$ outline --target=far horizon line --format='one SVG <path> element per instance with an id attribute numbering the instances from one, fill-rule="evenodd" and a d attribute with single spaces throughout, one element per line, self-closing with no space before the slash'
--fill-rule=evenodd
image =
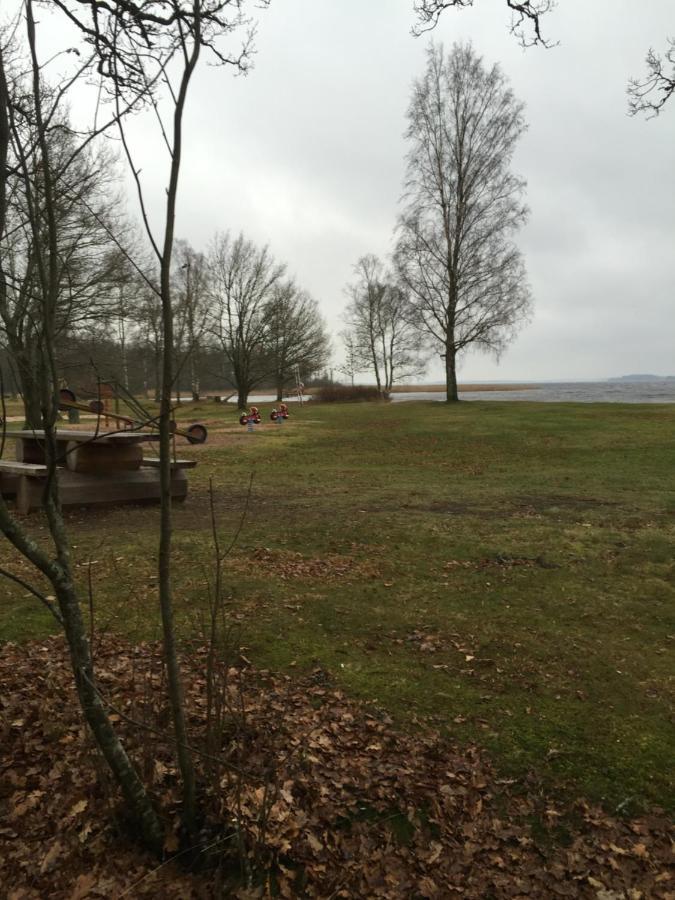
<path id="1" fill-rule="evenodd" d="M 635 374 L 618 376 L 558 378 L 542 378 L 538 379 L 526 378 L 521 379 L 517 378 L 502 379 L 498 378 L 484 379 L 458 379 L 459 386 L 477 384 L 558 384 L 581 383 L 600 383 L 618 381 L 660 381 L 675 380 L 675 375 L 667 375 Z M 417 382 L 412 381 L 403 383 L 409 385 L 426 385 L 433 386 L 446 384 L 444 380 L 440 379 L 431 381 Z"/>

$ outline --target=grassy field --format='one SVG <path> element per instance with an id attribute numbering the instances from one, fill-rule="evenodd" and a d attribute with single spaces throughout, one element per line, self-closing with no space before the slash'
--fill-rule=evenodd
<path id="1" fill-rule="evenodd" d="M 233 535 L 246 504 L 250 476 L 254 481 L 243 531 L 226 564 L 229 618 L 238 626 L 245 652 L 258 666 L 294 673 L 320 666 L 351 694 L 386 708 L 405 729 L 425 719 L 459 742 L 476 741 L 487 747 L 506 778 L 534 770 L 549 787 L 632 811 L 646 804 L 673 804 L 669 775 L 675 748 L 670 712 L 675 588 L 675 406 L 604 405 L 473 402 L 452 406 L 430 403 L 303 407 L 281 427 L 267 421 L 252 436 L 236 423 L 236 410 L 209 403 L 182 408 L 180 419 L 207 422 L 211 437 L 204 447 L 180 447 L 180 455 L 197 459 L 187 503 L 176 509 L 175 600 L 184 635 L 198 630 L 212 569 L 208 485 L 212 478 L 223 544 Z M 159 635 L 154 568 L 158 511 L 153 506 L 68 513 L 70 533 L 84 588 L 91 563 L 98 626 L 140 638 Z M 0 585 L 0 639 L 25 639 L 51 630 L 46 614 L 14 586 Z M 27 572 L 4 544 L 3 565 Z M 28 521 L 39 539 L 47 540 L 39 514 Z"/>

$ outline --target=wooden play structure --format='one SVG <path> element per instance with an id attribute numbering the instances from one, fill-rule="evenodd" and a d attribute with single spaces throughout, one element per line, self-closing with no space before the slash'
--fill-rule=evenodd
<path id="1" fill-rule="evenodd" d="M 117 382 L 98 382 L 95 392 L 95 397 L 86 404 L 78 402 L 75 392 L 68 388 L 62 388 L 59 392 L 59 409 L 65 412 L 72 409 L 99 416 L 107 429 L 111 420 L 124 429 L 157 429 L 157 420 L 133 395 Z M 172 430 L 174 434 L 184 437 L 192 444 L 201 444 L 206 442 L 208 435 L 206 427 L 200 423 L 194 423 L 184 430 L 177 427 L 176 423 L 172 421 Z M 136 418 L 120 414 L 118 409 L 121 401 L 135 414 Z M 111 401 L 114 401 L 115 411 L 111 409 Z"/>
<path id="2" fill-rule="evenodd" d="M 123 400 L 137 418 L 119 413 L 120 391 L 110 384 L 97 386 L 97 396 L 87 404 L 79 403 L 73 391 L 67 388 L 60 390 L 60 409 L 84 411 L 97 417 L 95 431 L 58 427 L 54 433 L 56 444 L 56 471 L 62 507 L 91 506 L 158 501 L 160 497 L 159 458 L 144 454 L 145 448 L 158 442 L 157 421 L 130 395 Z M 45 432 L 38 429 L 4 429 L 3 437 L 15 442 L 15 459 L 0 458 L 0 491 L 4 497 L 15 498 L 18 512 L 25 513 L 41 506 L 48 469 L 45 456 Z M 196 460 L 176 459 L 175 444 L 171 466 L 171 496 L 178 501 L 184 500 L 188 490 L 186 470 L 196 466 Z M 196 423 L 185 429 L 177 428 L 174 422 L 173 435 L 183 437 L 191 444 L 203 444 L 207 438 L 207 427 Z M 110 401 L 117 401 L 115 410 L 110 408 Z M 115 427 L 108 431 L 111 421 Z"/>

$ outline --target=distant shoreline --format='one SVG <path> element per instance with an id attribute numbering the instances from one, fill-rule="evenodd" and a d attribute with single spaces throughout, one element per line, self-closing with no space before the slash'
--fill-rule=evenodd
<path id="1" fill-rule="evenodd" d="M 459 384 L 458 389 L 459 393 L 480 392 L 499 392 L 539 390 L 543 386 L 538 383 L 496 383 L 472 384 Z M 404 384 L 392 386 L 391 393 L 446 393 L 446 384 Z M 250 392 L 249 397 L 255 397 L 268 396 L 274 392 L 272 388 L 267 389 L 256 389 Z M 220 392 L 208 391 L 204 396 L 209 397 L 216 395 L 229 396 L 236 396 L 236 391 L 229 390 Z M 295 392 L 291 390 L 284 393 L 286 397 L 294 396 Z M 310 385 L 305 390 L 306 394 L 311 395 L 312 389 Z"/>
<path id="2" fill-rule="evenodd" d="M 511 391 L 538 390 L 541 386 L 538 384 L 505 384 L 459 384 L 458 389 L 459 393 L 476 392 Z M 396 385 L 391 389 L 391 393 L 446 392 L 446 385 L 442 384 L 433 384 L 431 385 Z"/>

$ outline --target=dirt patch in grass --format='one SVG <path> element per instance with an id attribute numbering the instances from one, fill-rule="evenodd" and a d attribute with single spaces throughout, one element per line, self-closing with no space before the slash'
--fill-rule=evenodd
<path id="1" fill-rule="evenodd" d="M 498 513 L 494 507 L 461 501 L 435 500 L 429 503 L 404 503 L 399 505 L 399 509 L 423 513 L 430 513 L 441 516 L 470 516 L 487 519 L 494 518 Z"/>
<path id="2" fill-rule="evenodd" d="M 515 498 L 516 506 L 530 508 L 538 511 L 542 511 L 553 508 L 580 510 L 600 509 L 620 506 L 619 502 L 600 498 L 552 494 L 544 494 L 540 495 L 526 495 Z"/>
<path id="3" fill-rule="evenodd" d="M 560 565 L 547 559 L 540 555 L 535 557 L 517 556 L 512 556 L 504 554 L 499 554 L 494 557 L 483 558 L 476 560 L 450 560 L 444 564 L 443 569 L 450 571 L 460 569 L 478 570 L 491 568 L 495 567 L 504 570 L 523 567 L 528 568 L 558 569 Z"/>
<path id="4" fill-rule="evenodd" d="M 417 507 L 437 514 L 448 515 L 459 515 L 474 514 L 478 511 L 467 503 L 460 502 L 434 501 L 426 506 Z M 480 511 L 485 513 L 485 510 Z"/>
<path id="5" fill-rule="evenodd" d="M 249 552 L 247 559 L 233 558 L 228 562 L 229 568 L 239 571 L 248 571 L 258 569 L 272 577 L 283 580 L 296 579 L 319 579 L 325 582 L 332 582 L 340 580 L 365 579 L 382 577 L 379 567 L 374 561 L 361 561 L 347 556 L 329 555 L 318 557 L 307 557 L 297 552 L 256 548 Z"/>

